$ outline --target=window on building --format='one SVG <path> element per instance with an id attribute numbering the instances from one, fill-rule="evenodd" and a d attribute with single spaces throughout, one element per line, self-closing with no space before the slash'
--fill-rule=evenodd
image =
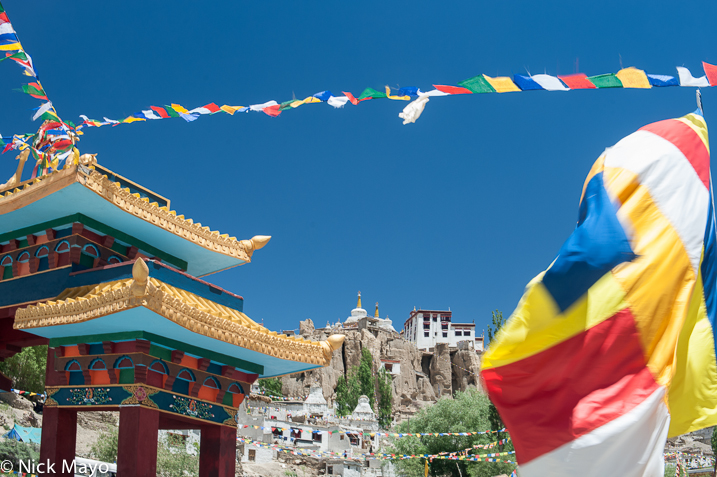
<path id="1" fill-rule="evenodd" d="M 448 324 L 446 323 L 442 323 L 442 330 L 447 331 L 448 329 Z"/>
<path id="2" fill-rule="evenodd" d="M 424 332 L 424 337 L 428 338 L 430 334 L 430 332 L 426 331 L 428 332 Z"/>
<path id="3" fill-rule="evenodd" d="M 462 331 L 460 330 L 455 330 L 455 336 L 462 336 Z"/>
<path id="4" fill-rule="evenodd" d="M 437 322 L 437 316 L 434 316 L 433 319 L 434 322 Z"/>
<path id="5" fill-rule="evenodd" d="M 256 458 L 256 450 L 254 449 L 249 449 L 248 454 L 248 460 L 252 462 L 254 462 Z"/>
<path id="6" fill-rule="evenodd" d="M 464 330 L 464 333 L 463 331 L 464 336 L 471 336 L 471 330 Z"/>
<path id="7" fill-rule="evenodd" d="M 327 474 L 329 475 L 333 475 L 333 466 L 327 466 Z"/>
<path id="8" fill-rule="evenodd" d="M 392 363 L 385 363 L 384 366 L 387 372 L 392 372 Z"/>
<path id="9" fill-rule="evenodd" d="M 348 434 L 349 438 L 350 444 L 354 446 L 358 446 L 360 443 L 360 441 L 358 435 L 354 434 Z"/>
<path id="10" fill-rule="evenodd" d="M 447 338 L 448 334 L 449 333 L 446 332 L 442 333 L 443 338 Z"/>
<path id="11" fill-rule="evenodd" d="M 294 438 L 301 438 L 302 432 L 302 430 L 300 429 L 296 429 L 292 428 L 291 431 L 291 437 Z"/>
<path id="12" fill-rule="evenodd" d="M 340 436 L 340 440 L 344 440 L 345 439 L 345 435 L 341 434 Z"/>
<path id="13" fill-rule="evenodd" d="M 424 323 L 423 327 L 425 331 L 426 330 L 430 329 L 430 323 Z"/>
<path id="14" fill-rule="evenodd" d="M 272 435 L 275 437 L 282 437 L 283 435 L 283 429 L 279 428 L 272 428 Z"/>

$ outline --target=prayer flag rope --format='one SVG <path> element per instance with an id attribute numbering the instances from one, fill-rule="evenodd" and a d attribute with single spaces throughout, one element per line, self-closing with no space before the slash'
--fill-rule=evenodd
<path id="1" fill-rule="evenodd" d="M 416 86 L 399 88 L 395 96 L 387 85 L 383 91 L 367 87 L 358 97 L 345 90 L 338 96 L 327 90 L 316 93 L 301 100 L 294 99 L 280 103 L 274 100 L 263 103 L 246 106 L 219 105 L 211 103 L 189 110 L 178 104 L 148 107 L 123 119 L 110 119 L 106 117 L 101 121 L 82 115 L 83 122 L 77 128 L 97 127 L 142 121 L 165 119 L 180 117 L 189 122 L 196 120 L 202 115 L 246 113 L 260 111 L 272 117 L 278 116 L 284 111 L 294 109 L 306 104 L 326 103 L 335 108 L 342 108 L 348 103 L 355 105 L 371 99 L 385 99 L 405 101 L 413 101 L 399 116 L 404 119 L 404 124 L 415 121 L 420 115 L 426 103 L 432 97 L 468 94 L 500 93 L 534 91 L 565 91 L 585 89 L 610 89 L 619 88 L 644 89 L 679 86 L 684 87 L 709 87 L 717 85 L 717 66 L 703 62 L 705 76 L 695 77 L 686 67 L 677 67 L 677 76 L 650 74 L 634 67 L 624 68 L 615 73 L 588 76 L 583 73 L 553 76 L 545 74 L 531 75 L 516 75 L 512 77 L 492 77 L 482 74 L 463 80 L 454 85 L 433 85 L 433 89 L 424 92 Z"/>
<path id="2" fill-rule="evenodd" d="M 31 57 L 22 46 L 4 8 L 0 2 L 0 52 L 5 54 L 5 58 L 0 58 L 0 62 L 8 59 L 12 60 L 22 67 L 24 75 L 32 77 L 35 81 L 21 87 L 21 91 L 45 103 L 37 108 L 32 120 L 43 119 L 43 124 L 38 132 L 33 135 L 16 135 L 9 138 L 9 145 L 4 142 L 5 138 L 0 135 L 0 147 L 4 146 L 3 153 L 12 149 L 25 150 L 28 146 L 37 162 L 33 175 L 33 179 L 40 170 L 41 175 L 49 170 L 58 169 L 60 160 L 79 159 L 79 154 L 73 155 L 73 146 L 77 139 L 74 123 L 63 123 L 41 84 Z M 48 130 L 54 130 L 54 134 L 47 134 Z"/>
<path id="3" fill-rule="evenodd" d="M 379 453 L 363 453 L 349 456 L 343 452 L 317 451 L 306 449 L 284 446 L 277 444 L 264 443 L 243 437 L 237 437 L 238 441 L 263 448 L 280 450 L 291 453 L 294 455 L 307 455 L 316 457 L 329 456 L 344 456 L 348 459 L 353 460 L 404 460 L 408 459 L 449 460 L 479 462 L 498 462 L 514 464 L 516 462 L 498 459 L 503 456 L 514 455 L 515 451 L 474 455 L 465 455 L 421 454 L 412 455 Z"/>
<path id="4" fill-rule="evenodd" d="M 361 432 L 345 431 L 341 430 L 337 431 L 331 431 L 312 429 L 311 432 L 320 433 L 324 433 L 329 435 L 338 434 L 352 434 L 361 435 L 365 437 L 394 437 L 396 438 L 430 436 L 434 437 L 453 436 L 473 436 L 478 435 L 493 434 L 506 431 L 505 428 L 498 431 L 494 431 L 490 430 L 486 431 L 458 432 L 424 433 L 399 433 L 377 432 Z M 246 425 L 239 425 L 239 428 L 249 428 L 282 432 L 300 428 L 298 426 L 292 427 L 286 427 Z"/>

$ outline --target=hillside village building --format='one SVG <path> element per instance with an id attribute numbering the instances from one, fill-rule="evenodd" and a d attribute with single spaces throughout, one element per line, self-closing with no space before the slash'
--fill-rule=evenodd
<path id="1" fill-rule="evenodd" d="M 326 465 L 332 467 L 332 474 L 358 477 L 362 474 L 378 477 L 382 475 L 380 466 L 372 465 L 362 460 L 352 461 L 346 459 L 355 459 L 365 453 L 374 452 L 379 447 L 379 435 L 369 436 L 379 430 L 378 422 L 366 396 L 361 396 L 358 405 L 351 415 L 346 417 L 338 417 L 327 403 L 319 386 L 312 386 L 308 397 L 303 401 L 278 401 L 269 403 L 249 397 L 241 407 L 237 417 L 239 433 L 249 439 L 245 444 L 242 459 L 243 463 L 265 463 L 277 460 L 278 449 L 267 448 L 267 444 L 273 444 L 286 448 L 325 453 Z"/>
<path id="2" fill-rule="evenodd" d="M 452 312 L 443 310 L 418 310 L 414 309 L 406 321 L 401 332 L 402 337 L 408 341 L 413 342 L 418 349 L 429 352 L 433 352 L 437 343 L 446 343 L 452 348 L 459 348 L 458 342 L 469 342 L 478 353 L 483 353 L 484 336 L 477 336 L 475 329 L 475 323 L 452 323 Z"/>

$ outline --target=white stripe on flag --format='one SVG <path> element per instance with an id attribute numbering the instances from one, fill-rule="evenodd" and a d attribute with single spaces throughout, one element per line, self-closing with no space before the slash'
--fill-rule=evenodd
<path id="1" fill-rule="evenodd" d="M 275 101 L 274 100 L 261 104 L 252 105 L 248 108 L 253 111 L 260 111 L 268 107 L 277 105 L 279 104 Z"/>
<path id="2" fill-rule="evenodd" d="M 564 85 L 559 78 L 550 75 L 544 74 L 540 74 L 529 77 L 537 83 L 544 89 L 550 91 L 567 91 L 570 89 Z"/>
<path id="3" fill-rule="evenodd" d="M 157 116 L 153 110 L 142 110 L 142 112 L 145 117 L 145 118 L 150 119 L 157 120 L 162 118 L 158 116 Z"/>
<path id="4" fill-rule="evenodd" d="M 37 119 L 52 108 L 52 104 L 50 100 L 42 105 L 40 107 L 31 120 L 35 121 Z"/>
<path id="5" fill-rule="evenodd" d="M 520 466 L 520 477 L 572 477 L 576 476 L 587 477 L 619 476 L 624 477 L 647 477 L 662 476 L 664 472 L 663 452 L 668 430 L 670 417 L 664 399 L 665 389 L 661 387 L 644 401 L 630 411 L 603 426 L 525 464 Z"/>
<path id="6" fill-rule="evenodd" d="M 0 24 L 0 34 L 2 34 L 15 33 L 15 32 L 11 24 L 12 23 L 4 23 Z"/>
<path id="7" fill-rule="evenodd" d="M 341 108 L 347 103 L 349 98 L 346 96 L 341 96 L 337 97 L 331 96 L 327 101 L 327 103 L 335 108 Z"/>
<path id="8" fill-rule="evenodd" d="M 672 143 L 648 131 L 638 131 L 621 140 L 613 147 L 605 151 L 605 166 L 621 168 L 631 171 L 638 175 L 641 185 L 647 187 L 653 200 L 674 228 L 681 240 L 689 257 L 696 277 L 701 257 L 709 202 L 709 192 L 684 154 Z M 631 224 L 625 224 L 627 230 L 631 229 Z"/>
<path id="9" fill-rule="evenodd" d="M 696 79 L 687 68 L 683 67 L 677 67 L 680 82 L 680 86 L 705 87 L 709 87 L 710 85 L 705 75 Z"/>

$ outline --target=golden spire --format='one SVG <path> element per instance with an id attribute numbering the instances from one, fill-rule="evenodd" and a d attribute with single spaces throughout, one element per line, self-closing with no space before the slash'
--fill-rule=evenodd
<path id="1" fill-rule="evenodd" d="M 374 316 L 375 318 L 379 318 L 379 304 L 380 303 L 376 302 L 375 312 Z"/>
<path id="2" fill-rule="evenodd" d="M 361 293 L 359 290 L 358 295 L 358 297 L 357 308 L 361 308 Z"/>

